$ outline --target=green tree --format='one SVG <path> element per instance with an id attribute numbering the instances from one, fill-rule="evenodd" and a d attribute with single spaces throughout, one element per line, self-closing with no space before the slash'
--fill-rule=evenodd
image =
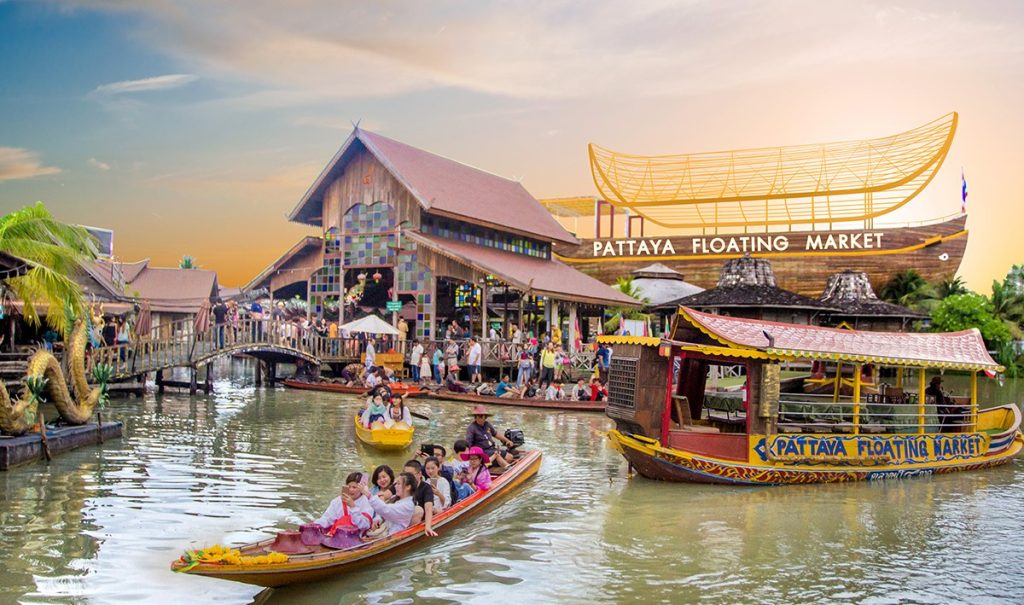
<path id="1" fill-rule="evenodd" d="M 925 280 L 916 270 L 908 269 L 895 274 L 881 289 L 879 295 L 883 300 L 923 312 L 930 312 L 937 306 L 937 295 L 934 287 Z"/>
<path id="2" fill-rule="evenodd" d="M 622 306 L 608 308 L 607 313 L 612 318 L 604 323 L 604 329 L 606 333 L 611 333 L 619 328 L 618 314 L 627 319 L 640 320 L 650 317 L 637 308 Z M 617 289 L 624 294 L 639 301 L 641 304 L 646 305 L 650 303 L 649 299 L 643 296 L 639 289 L 634 282 L 632 277 L 619 277 L 613 287 Z"/>
<path id="3" fill-rule="evenodd" d="M 198 268 L 198 265 L 193 257 L 189 255 L 184 255 L 179 262 L 179 269 L 194 269 Z"/>
<path id="4" fill-rule="evenodd" d="M 1014 339 L 1024 338 L 1024 331 L 1022 327 L 1024 323 L 1024 290 L 1017 290 L 1008 278 L 1002 282 L 994 280 L 992 284 L 992 292 L 990 300 L 992 304 L 994 316 L 1004 322 Z"/>
<path id="5" fill-rule="evenodd" d="M 937 304 L 932 314 L 932 330 L 940 332 L 958 331 L 977 328 L 990 349 L 999 350 L 1013 338 L 1006 324 L 996 316 L 992 302 L 985 296 L 974 293 L 951 295 Z"/>
<path id="6" fill-rule="evenodd" d="M 960 276 L 953 276 L 955 277 L 942 279 L 935 284 L 934 288 L 936 296 L 939 300 L 947 298 L 949 296 L 960 294 L 967 294 L 969 290 L 963 280 Z"/>
<path id="7" fill-rule="evenodd" d="M 73 277 L 81 270 L 81 264 L 95 259 L 97 251 L 95 238 L 82 227 L 62 223 L 54 218 L 41 202 L 23 208 L 0 217 L 0 251 L 27 261 L 32 267 L 25 275 L 7 280 L 6 285 L 14 296 L 23 302 L 25 319 L 31 324 L 39 324 L 39 314 L 35 305 L 45 302 L 52 311 L 67 307 L 81 317 L 85 311 L 83 291 Z M 47 323 L 62 334 L 65 327 L 64 314 L 60 312 L 48 312 Z"/>
<path id="8" fill-rule="evenodd" d="M 1004 282 L 1011 286 L 1018 291 L 1024 292 L 1024 264 L 1016 264 L 1011 267 L 1004 281 Z"/>

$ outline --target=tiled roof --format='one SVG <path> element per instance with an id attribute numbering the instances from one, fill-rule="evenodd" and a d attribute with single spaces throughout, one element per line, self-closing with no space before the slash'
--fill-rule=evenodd
<path id="1" fill-rule="evenodd" d="M 450 215 L 497 228 L 518 232 L 545 241 L 556 241 L 574 244 L 578 243 L 530 193 L 519 183 L 371 132 L 357 128 L 334 157 L 289 216 L 290 220 L 303 220 L 310 215 L 306 205 L 322 203 L 324 192 L 332 180 L 341 174 L 341 170 L 352 154 L 346 153 L 356 140 L 360 141 L 409 191 L 428 212 Z"/>
<path id="2" fill-rule="evenodd" d="M 797 308 L 828 311 L 838 311 L 835 306 L 776 287 L 764 285 L 745 285 L 719 286 L 666 303 L 660 306 L 683 306 L 699 308 L 767 307 Z"/>
<path id="3" fill-rule="evenodd" d="M 133 296 L 138 292 L 138 298 L 150 301 L 153 312 L 164 312 L 196 313 L 203 302 L 216 295 L 217 279 L 216 272 L 198 269 L 160 268 L 148 267 L 137 275 L 136 279 L 126 285 L 126 295 Z"/>
<path id="4" fill-rule="evenodd" d="M 529 288 L 531 283 L 533 293 L 564 300 L 587 302 L 597 304 L 639 306 L 638 301 L 621 293 L 617 290 L 556 260 L 539 258 L 497 250 L 472 244 L 409 231 L 409 238 L 437 253 L 492 275 L 516 288 L 523 289 Z"/>
<path id="5" fill-rule="evenodd" d="M 867 363 L 883 363 L 968 369 L 996 369 L 1000 367 L 989 355 L 979 332 L 975 329 L 950 333 L 911 333 L 877 332 L 829 328 L 738 318 L 705 313 L 684 307 L 680 309 L 680 314 L 705 334 L 723 344 L 736 347 L 751 348 L 775 354 L 800 358 L 845 360 Z"/>

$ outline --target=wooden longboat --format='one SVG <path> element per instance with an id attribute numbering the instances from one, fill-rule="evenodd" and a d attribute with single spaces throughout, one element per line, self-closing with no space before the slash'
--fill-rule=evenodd
<path id="1" fill-rule="evenodd" d="M 980 469 L 1008 463 L 1024 448 L 1020 411 L 1015 404 L 979 411 L 977 393 L 978 372 L 1003 370 L 988 354 L 978 330 L 949 333 L 887 333 L 834 329 L 718 316 L 680 307 L 669 338 L 657 345 L 617 341 L 610 372 L 608 414 L 618 426 L 607 434 L 610 443 L 641 476 L 657 480 L 743 485 L 808 483 L 892 479 Z M 855 367 L 852 395 L 817 396 L 801 393 L 780 393 L 778 376 L 781 362 L 825 360 L 850 364 Z M 742 367 L 747 380 L 742 415 L 729 421 L 707 414 L 704 398 L 708 371 L 713 365 Z M 955 398 L 941 407 L 926 393 L 927 371 L 956 370 L 969 372 L 972 392 L 964 405 Z M 895 383 L 866 397 L 860 388 L 861 365 L 868 363 L 896 369 Z"/>
<path id="2" fill-rule="evenodd" d="M 363 426 L 357 413 L 354 417 L 354 425 L 357 438 L 365 444 L 376 449 L 388 451 L 393 450 L 397 451 L 406 449 L 413 442 L 415 429 L 411 426 L 407 426 L 401 423 L 391 428 L 380 427 L 368 429 Z"/>
<path id="3" fill-rule="evenodd" d="M 296 389 L 359 395 L 363 395 L 368 392 L 368 388 L 364 386 L 353 386 L 322 382 L 312 382 L 290 379 L 286 379 L 281 382 L 287 387 Z M 426 395 L 428 392 L 417 385 L 408 385 L 404 383 L 392 383 L 387 386 L 391 389 L 392 393 L 401 395 L 406 398 L 419 397 Z"/>
<path id="4" fill-rule="evenodd" d="M 282 563 L 251 565 L 238 565 L 201 563 L 189 569 L 181 559 L 170 564 L 173 571 L 234 581 L 266 587 L 276 587 L 317 581 L 337 576 L 354 569 L 374 564 L 428 541 L 441 538 L 425 538 L 422 523 L 388 537 L 347 550 L 334 550 L 320 546 L 309 554 L 289 556 L 288 561 Z M 526 481 L 535 475 L 540 467 L 542 454 L 539 450 L 525 453 L 502 474 L 495 477 L 489 490 L 476 493 L 433 517 L 433 527 L 441 533 L 446 529 L 453 527 L 512 493 Z M 275 539 L 271 539 L 240 546 L 242 556 L 265 554 Z"/>
<path id="5" fill-rule="evenodd" d="M 605 412 L 607 401 L 575 401 L 567 400 L 557 401 L 538 399 L 503 398 L 492 396 L 485 396 L 467 393 L 455 393 L 442 389 L 435 392 L 430 392 L 429 396 L 436 399 L 477 404 L 483 404 L 503 406 L 525 407 L 543 409 L 591 412 Z"/>

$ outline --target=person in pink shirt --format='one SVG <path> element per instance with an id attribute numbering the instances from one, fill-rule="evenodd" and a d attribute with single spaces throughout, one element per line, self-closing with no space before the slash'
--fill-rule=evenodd
<path id="1" fill-rule="evenodd" d="M 469 485 L 474 493 L 478 491 L 483 491 L 489 489 L 491 482 L 491 477 L 490 472 L 487 466 L 490 460 L 486 453 L 478 446 L 473 446 L 467 451 L 460 454 L 461 459 L 469 462 L 469 468 L 460 474 L 460 480 L 465 484 Z"/>

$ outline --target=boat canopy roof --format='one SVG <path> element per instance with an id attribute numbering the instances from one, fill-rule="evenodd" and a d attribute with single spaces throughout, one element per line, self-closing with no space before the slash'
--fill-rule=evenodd
<path id="1" fill-rule="evenodd" d="M 672 331 L 672 341 L 686 349 L 717 355 L 782 361 L 803 359 L 841 361 L 884 365 L 950 369 L 1002 371 L 1003 367 L 994 361 L 988 353 L 979 331 L 975 329 L 949 333 L 910 333 L 865 331 L 802 325 L 731 317 L 706 313 L 680 306 Z"/>
<path id="2" fill-rule="evenodd" d="M 659 225 L 671 228 L 738 227 L 845 222 L 867 220 L 890 212 L 909 202 L 931 181 L 949 151 L 959 118 L 954 112 L 915 129 L 882 138 L 831 143 L 659 156 L 628 155 L 589 144 L 589 158 L 594 183 L 604 199 L 621 209 L 628 209 Z M 559 207 L 571 204 L 564 200 Z"/>

